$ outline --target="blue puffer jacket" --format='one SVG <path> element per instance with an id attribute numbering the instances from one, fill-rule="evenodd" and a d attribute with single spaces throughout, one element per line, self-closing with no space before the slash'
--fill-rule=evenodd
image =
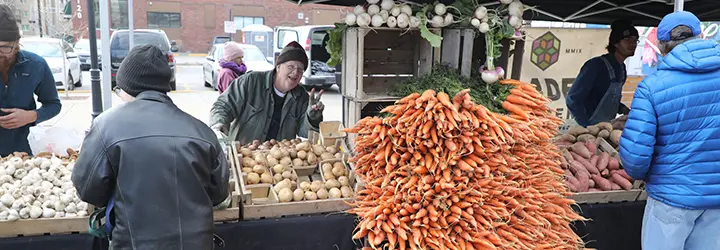
<path id="1" fill-rule="evenodd" d="M 717 42 L 708 40 L 692 40 L 677 46 L 660 62 L 657 72 L 645 78 L 638 86 L 634 95 L 631 111 L 620 141 L 620 154 L 626 171 L 632 178 L 646 181 L 649 196 L 671 206 L 688 209 L 720 209 L 720 46 Z"/>

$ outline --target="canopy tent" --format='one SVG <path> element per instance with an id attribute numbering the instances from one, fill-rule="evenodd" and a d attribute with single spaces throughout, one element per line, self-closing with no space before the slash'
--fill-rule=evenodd
<path id="1" fill-rule="evenodd" d="M 674 11 L 674 0 L 521 0 L 526 6 L 535 6 L 534 11 L 525 11 L 525 20 L 536 20 L 604 24 L 609 24 L 616 19 L 631 19 L 636 26 L 656 26 L 663 16 Z M 680 1 L 681 8 L 696 14 L 701 20 L 712 21 L 720 20 L 720 1 L 714 0 L 685 0 L 683 5 Z M 308 4 L 312 3 L 341 6 L 352 6 L 366 3 L 366 0 L 288 0 L 288 1 L 301 4 Z M 403 0 L 404 2 L 425 3 L 432 3 L 437 0 Z M 481 4 L 486 5 L 498 4 L 498 1 L 478 0 Z M 450 4 L 455 0 L 439 0 L 445 4 Z"/>

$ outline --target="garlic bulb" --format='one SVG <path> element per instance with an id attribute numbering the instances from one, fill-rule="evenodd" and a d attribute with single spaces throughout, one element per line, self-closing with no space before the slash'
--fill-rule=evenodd
<path id="1" fill-rule="evenodd" d="M 16 210 L 10 209 L 12 210 L 8 210 L 8 214 L 7 219 L 9 221 L 16 221 L 20 219 L 19 214 Z"/>
<path id="2" fill-rule="evenodd" d="M 43 211 L 43 209 L 38 206 L 32 206 L 30 209 L 29 213 L 31 218 L 33 219 L 37 219 L 38 218 L 42 215 Z"/>
<path id="3" fill-rule="evenodd" d="M 25 219 L 31 218 L 30 217 L 30 208 L 25 207 L 25 208 L 20 209 L 19 214 L 20 218 Z"/>
<path id="4" fill-rule="evenodd" d="M 42 217 L 45 218 L 51 218 L 55 216 L 55 210 L 54 210 L 50 208 L 44 208 L 42 213 Z"/>
<path id="5" fill-rule="evenodd" d="M 15 198 L 11 195 L 7 193 L 0 197 L 0 203 L 1 203 L 7 207 L 10 207 L 13 203 L 15 200 Z"/>

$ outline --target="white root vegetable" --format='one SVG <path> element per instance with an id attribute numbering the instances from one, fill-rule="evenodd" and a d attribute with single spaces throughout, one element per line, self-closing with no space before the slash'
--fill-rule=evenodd
<path id="1" fill-rule="evenodd" d="M 390 16 L 390 18 L 389 16 L 387 20 L 386 23 L 387 21 L 387 26 L 391 28 L 395 28 L 397 25 L 397 21 L 396 17 L 392 16 Z"/>
<path id="2" fill-rule="evenodd" d="M 445 20 L 442 16 L 436 15 L 429 21 L 433 28 L 434 27 L 439 28 L 439 27 L 443 27 L 444 25 Z"/>
<path id="3" fill-rule="evenodd" d="M 336 188 L 331 188 L 329 191 L 329 197 L 332 199 L 342 198 L 342 194 L 340 189 Z"/>
<path id="4" fill-rule="evenodd" d="M 327 190 L 324 187 L 322 188 L 315 193 L 317 193 L 317 197 L 320 199 L 327 199 L 329 196 L 329 194 Z"/>
<path id="5" fill-rule="evenodd" d="M 454 18 L 452 14 L 447 14 L 444 18 L 444 19 L 443 27 L 445 27 L 453 24 L 454 22 Z"/>
<path id="6" fill-rule="evenodd" d="M 377 14 L 380 15 L 382 17 L 385 22 L 386 22 L 390 15 L 388 11 L 386 10 L 382 10 Z M 329 146 L 326 150 L 327 153 L 331 155 L 334 153 L 334 152 L 334 148 L 330 147 Z M 330 152 L 330 150 L 332 150 L 333 152 Z M 331 149 L 329 150 L 327 149 Z"/>
<path id="7" fill-rule="evenodd" d="M 343 176 L 339 176 L 337 180 L 341 186 L 349 186 L 349 181 L 348 177 Z"/>
<path id="8" fill-rule="evenodd" d="M 418 28 L 420 26 L 421 22 L 421 21 L 418 17 L 414 16 L 410 16 L 409 21 L 409 27 L 412 28 Z"/>
<path id="9" fill-rule="evenodd" d="M 347 186 L 342 186 L 340 189 L 341 193 L 343 198 L 348 198 L 352 197 L 352 190 Z"/>
<path id="10" fill-rule="evenodd" d="M 516 16 L 521 17 L 524 11 L 524 6 L 520 1 L 516 0 L 512 2 L 511 2 L 508 7 L 508 14 L 512 16 Z"/>
<path id="11" fill-rule="evenodd" d="M 390 14 L 395 17 L 398 17 L 401 13 L 401 11 L 400 6 L 396 5 L 390 10 Z"/>
<path id="12" fill-rule="evenodd" d="M 305 194 L 305 199 L 308 200 L 317 200 L 318 197 L 316 193 L 312 191 L 306 191 Z"/>
<path id="13" fill-rule="evenodd" d="M 499 1 L 503 4 L 509 4 L 514 0 L 501 0 Z"/>
<path id="14" fill-rule="evenodd" d="M 256 173 L 252 172 L 254 173 L 249 173 L 247 176 L 247 183 L 248 185 L 257 184 L 260 182 L 260 176 Z"/>
<path id="15" fill-rule="evenodd" d="M 483 6 L 481 6 L 477 8 L 474 14 L 475 16 L 475 18 L 482 20 L 484 18 L 486 18 L 487 14 L 487 8 Z"/>
<path id="16" fill-rule="evenodd" d="M 485 33 L 489 31 L 489 24 L 487 22 L 483 22 L 479 24 L 478 29 L 481 33 Z"/>
<path id="17" fill-rule="evenodd" d="M 366 1 L 370 4 L 376 4 L 380 2 L 380 0 L 368 0 Z"/>
<path id="18" fill-rule="evenodd" d="M 408 15 L 404 13 L 401 13 L 397 18 L 397 27 L 402 28 L 406 28 L 409 26 L 409 22 L 410 20 Z"/>
<path id="19" fill-rule="evenodd" d="M 498 81 L 499 77 L 499 76 L 496 71 L 489 70 L 485 70 L 481 72 L 481 76 L 482 80 L 486 83 L 494 83 Z"/>
<path id="20" fill-rule="evenodd" d="M 293 200 L 293 192 L 289 189 L 291 188 L 282 188 L 278 194 L 278 200 L 281 202 L 289 202 Z"/>
<path id="21" fill-rule="evenodd" d="M 409 16 L 412 16 L 412 9 L 409 4 L 404 4 L 400 6 L 401 13 L 404 13 Z"/>
<path id="22" fill-rule="evenodd" d="M 362 13 L 358 16 L 357 21 L 357 25 L 361 27 L 369 27 L 370 23 L 371 25 L 372 18 L 369 14 L 365 13 Z M 309 155 L 308 158 L 309 159 L 310 159 Z"/>
<path id="23" fill-rule="evenodd" d="M 517 28 L 519 26 L 520 22 L 519 18 L 516 16 L 511 15 L 508 19 L 508 23 L 512 26 Z"/>
<path id="24" fill-rule="evenodd" d="M 365 8 L 361 5 L 357 5 L 356 7 L 355 5 L 354 12 L 352 12 L 356 15 L 360 15 L 361 14 L 366 13 Z M 301 144 L 298 144 L 298 148 L 299 146 Z"/>
<path id="25" fill-rule="evenodd" d="M 373 17 L 372 15 L 371 23 L 373 27 L 381 27 L 383 25 L 384 21 L 382 17 L 383 16 L 378 15 L 374 15 Z"/>
<path id="26" fill-rule="evenodd" d="M 304 196 L 304 191 L 301 189 L 295 189 L 293 192 L 293 201 L 302 201 L 305 195 Z"/>
<path id="27" fill-rule="evenodd" d="M 371 16 L 376 15 L 380 12 L 380 7 L 377 5 L 370 5 L 367 10 L 367 13 L 371 15 Z"/>
<path id="28" fill-rule="evenodd" d="M 471 23 L 472 26 L 478 28 L 479 28 L 480 24 L 481 23 L 479 19 L 475 18 L 472 18 L 470 23 Z"/>
<path id="29" fill-rule="evenodd" d="M 380 3 L 380 5 L 381 9 L 386 10 L 391 10 L 392 8 L 395 4 L 393 0 L 382 0 Z"/>
<path id="30" fill-rule="evenodd" d="M 436 15 L 445 15 L 445 14 L 447 11 L 447 9 L 445 5 L 441 3 L 437 3 L 439 4 L 435 5 L 434 10 Z"/>

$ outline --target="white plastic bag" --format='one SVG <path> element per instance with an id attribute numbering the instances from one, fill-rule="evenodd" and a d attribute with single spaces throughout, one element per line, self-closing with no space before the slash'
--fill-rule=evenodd
<path id="1" fill-rule="evenodd" d="M 36 126 L 30 128 L 30 133 L 28 137 L 29 144 L 32 151 L 35 154 L 42 152 L 49 152 L 54 153 L 59 156 L 67 156 L 67 149 L 70 148 L 76 149 L 80 147 L 84 136 L 84 132 L 78 129 L 74 129 L 54 126 L 52 127 L 46 127 Z"/>

